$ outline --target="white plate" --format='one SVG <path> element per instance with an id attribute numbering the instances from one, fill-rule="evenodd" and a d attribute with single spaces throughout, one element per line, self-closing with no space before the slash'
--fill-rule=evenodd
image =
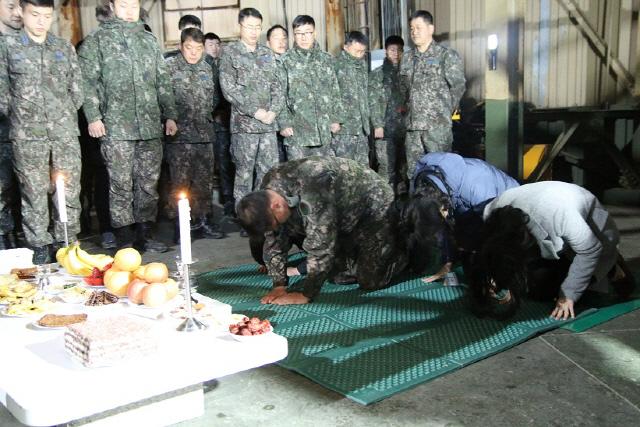
<path id="1" fill-rule="evenodd" d="M 21 314 L 10 314 L 7 312 L 9 307 L 7 306 L 0 310 L 0 315 L 1 315 L 5 317 L 16 318 L 30 318 L 34 316 L 41 316 L 47 313 L 45 312 L 36 312 Z"/>
<path id="2" fill-rule="evenodd" d="M 273 330 L 272 328 L 269 332 L 259 335 L 253 335 L 249 336 L 239 335 L 229 333 L 233 339 L 239 342 L 247 343 L 250 342 L 256 342 L 256 340 L 259 340 L 264 338 L 273 334 Z"/>
<path id="3" fill-rule="evenodd" d="M 48 327 L 39 325 L 38 322 L 39 318 L 28 324 L 30 326 L 36 329 L 43 330 L 59 330 L 64 329 L 68 326 L 66 326 Z"/>

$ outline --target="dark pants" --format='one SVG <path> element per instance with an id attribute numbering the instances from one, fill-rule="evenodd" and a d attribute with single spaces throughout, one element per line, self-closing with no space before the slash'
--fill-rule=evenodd
<path id="1" fill-rule="evenodd" d="M 82 166 L 80 199 L 81 205 L 81 226 L 84 232 L 89 232 L 91 229 L 91 208 L 95 207 L 98 223 L 100 233 L 112 231 L 109 212 L 109 176 L 104 161 L 100 152 L 100 144 L 98 140 L 83 135 L 80 141 L 81 143 Z"/>
<path id="2" fill-rule="evenodd" d="M 232 160 L 230 149 L 231 144 L 230 133 L 229 131 L 216 131 L 216 138 L 214 146 L 215 154 L 214 159 L 215 165 L 219 173 L 222 199 L 222 203 L 234 203 L 233 191 L 235 176 L 235 166 Z"/>

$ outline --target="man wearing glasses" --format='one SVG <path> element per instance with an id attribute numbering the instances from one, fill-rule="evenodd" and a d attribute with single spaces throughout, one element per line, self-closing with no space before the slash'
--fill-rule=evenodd
<path id="1" fill-rule="evenodd" d="M 262 28 L 262 16 L 259 11 L 253 8 L 244 8 L 239 13 L 240 40 L 226 46 L 220 60 L 220 85 L 225 98 L 231 103 L 231 151 L 236 167 L 234 194 L 235 200 L 239 200 L 245 195 L 258 187 L 263 176 L 270 168 L 278 163 L 278 155 L 275 118 L 284 107 L 284 96 L 275 55 L 269 48 L 258 43 Z"/>
<path id="2" fill-rule="evenodd" d="M 284 137 L 288 161 L 315 155 L 327 156 L 333 154 L 330 147 L 332 135 L 340 130 L 342 112 L 338 82 L 333 67 L 331 55 L 321 50 L 315 38 L 315 21 L 309 15 L 299 15 L 293 20 L 294 46 L 283 57 L 282 62 L 286 78 L 286 98 L 287 106 L 278 118 L 280 133 Z"/>
<path id="3" fill-rule="evenodd" d="M 400 69 L 401 83 L 407 98 L 406 136 L 407 174 L 410 180 L 419 160 L 428 152 L 451 152 L 453 140 L 451 115 L 457 107 L 465 89 L 464 67 L 459 54 L 454 50 L 439 44 L 433 40 L 434 27 L 432 14 L 423 10 L 417 10 L 410 18 L 410 34 L 415 47 L 406 53 L 402 58 Z"/>
<path id="4" fill-rule="evenodd" d="M 351 31 L 346 35 L 343 49 L 335 60 L 335 71 L 339 83 L 342 103 L 345 107 L 342 122 L 342 127 L 339 133 L 333 136 L 332 148 L 336 156 L 352 159 L 365 166 L 369 166 L 369 157 L 368 136 L 370 132 L 370 114 L 368 100 L 368 68 L 366 63 L 363 59 L 368 47 L 368 37 L 359 31 Z"/>

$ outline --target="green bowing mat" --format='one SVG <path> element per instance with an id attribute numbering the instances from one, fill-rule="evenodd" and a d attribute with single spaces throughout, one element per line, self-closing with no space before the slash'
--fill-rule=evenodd
<path id="1" fill-rule="evenodd" d="M 372 292 L 361 292 L 356 285 L 340 286 L 327 283 L 312 304 L 293 306 L 260 305 L 259 300 L 271 287 L 270 278 L 256 271 L 256 263 L 204 273 L 198 277 L 198 289 L 200 293 L 232 305 L 234 312 L 269 319 L 277 333 L 288 338 L 289 356 L 278 364 L 304 376 L 361 404 L 373 403 L 514 346 L 542 332 L 562 326 L 575 331 L 583 330 L 640 307 L 640 299 L 610 306 L 605 302 L 593 300 L 583 307 L 578 318 L 571 322 L 555 321 L 549 317 L 552 305 L 530 301 L 525 302 L 515 317 L 507 322 L 475 318 L 466 308 L 463 287 L 443 287 L 440 283 L 425 284 L 420 279 L 410 279 L 385 289 Z M 299 288 L 301 283 L 299 278 L 292 280 L 291 287 Z"/>

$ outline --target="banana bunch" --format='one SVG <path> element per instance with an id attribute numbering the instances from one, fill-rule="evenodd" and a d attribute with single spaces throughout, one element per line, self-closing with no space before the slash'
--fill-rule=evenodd
<path id="1" fill-rule="evenodd" d="M 56 259 L 61 266 L 64 267 L 67 272 L 74 275 L 87 276 L 91 275 L 94 267 L 103 270 L 109 264 L 113 262 L 113 258 L 107 255 L 101 254 L 93 255 L 88 253 L 80 248 L 79 244 L 76 243 L 68 247 L 60 248 L 56 254 Z"/>

